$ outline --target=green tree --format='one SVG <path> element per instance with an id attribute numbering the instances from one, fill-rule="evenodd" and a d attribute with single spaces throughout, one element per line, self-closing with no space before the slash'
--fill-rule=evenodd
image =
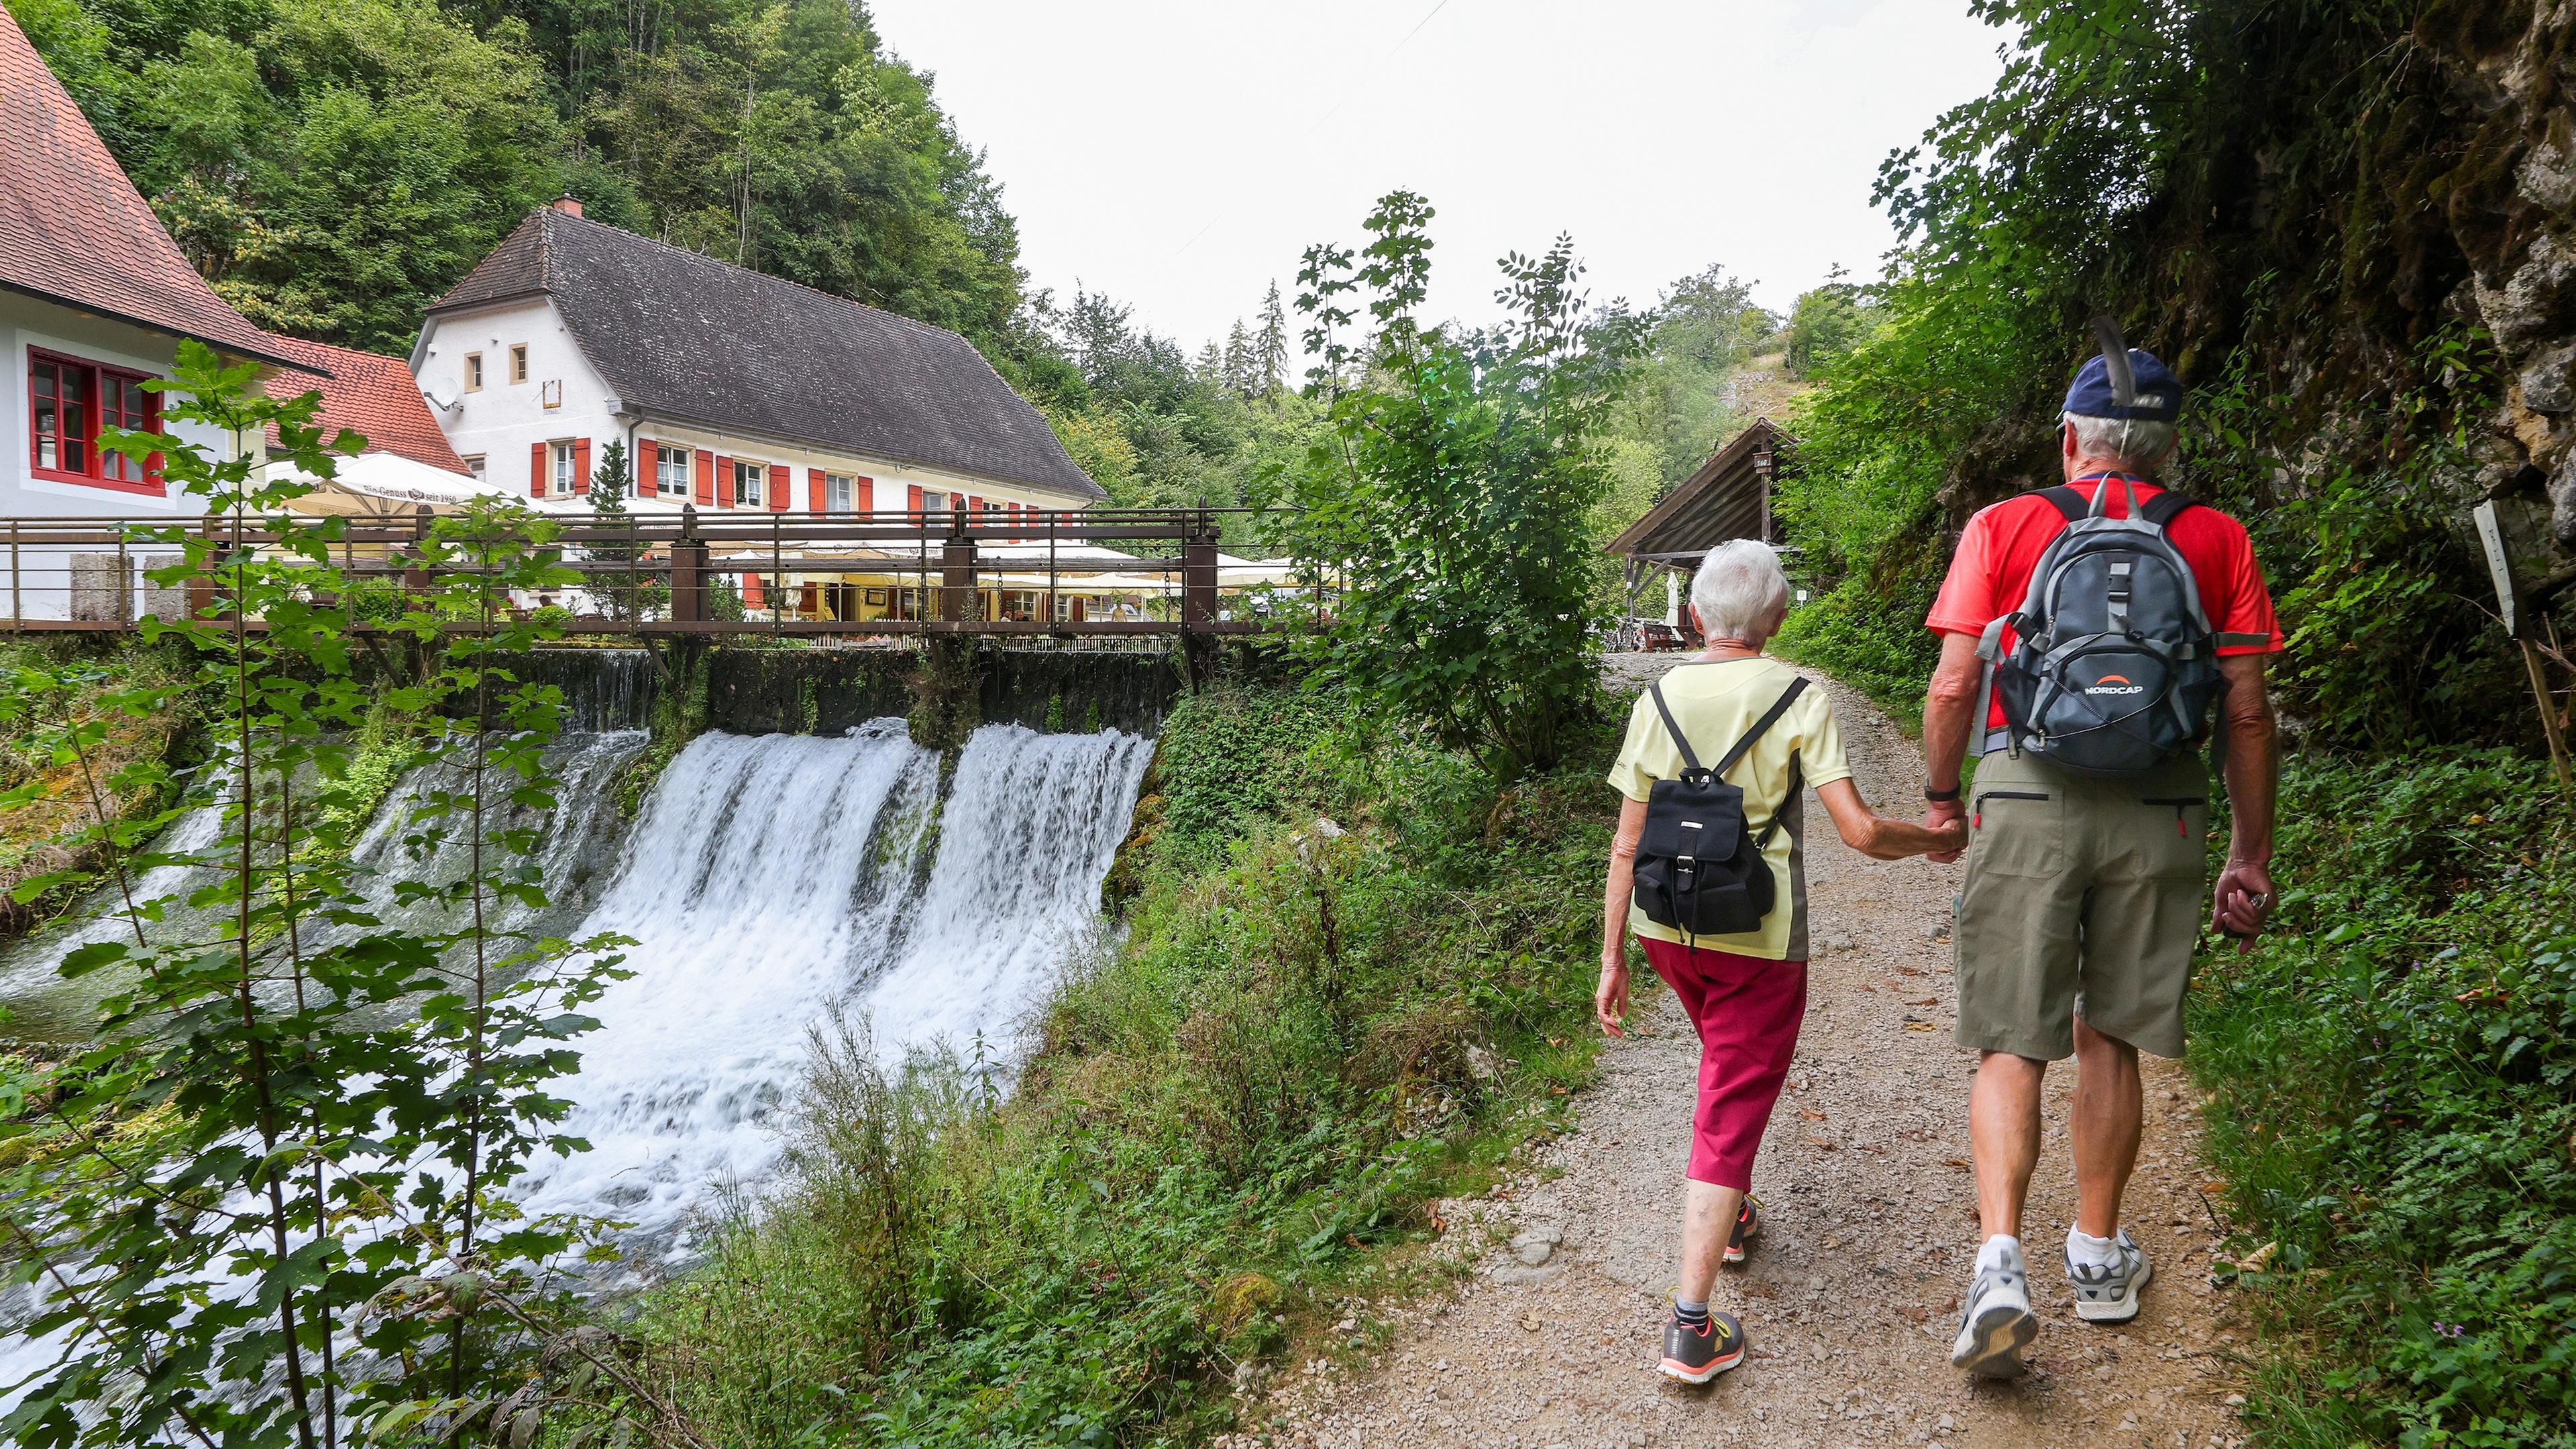
<path id="1" fill-rule="evenodd" d="M 404 928 L 374 918 L 347 851 L 364 817 L 346 781 L 372 696 L 352 667 L 356 614 L 312 584 L 333 562 L 346 520 L 300 518 L 286 508 L 312 484 L 261 481 L 262 449 L 220 460 L 186 437 L 108 430 L 100 445 L 133 457 L 160 454 L 166 473 L 232 529 L 136 525 L 134 541 L 177 556 L 153 581 L 213 593 L 190 618 L 144 627 L 194 663 L 172 679 L 143 681 L 112 702 L 125 715 L 194 707 L 224 750 L 182 802 L 224 812 L 222 842 L 188 858 L 143 849 L 179 810 L 100 826 L 114 848 L 109 935 L 68 951 L 61 973 L 109 979 L 94 1040 L 59 1066 L 7 1059 L 0 1090 L 12 1104 L 0 1198 L 12 1282 L 34 1287 L 40 1306 L 24 1333 L 63 1335 L 60 1357 L 26 1383 L 0 1429 L 30 1448 L 188 1442 L 328 1448 L 360 1439 L 456 1438 L 477 1420 L 527 1437 L 581 1364 L 643 1405 L 656 1403 L 604 1340 L 570 1340 L 540 1272 L 589 1233 L 582 1223 L 526 1220 L 498 1192 L 541 1152 L 581 1150 L 559 1127 L 569 1105 L 545 1089 L 578 1063 L 567 1044 L 594 1025 L 581 1009 L 624 972 L 611 936 L 576 943 L 517 937 L 496 925 L 504 904 L 544 904 L 522 860 L 538 836 L 526 816 L 553 808 L 542 750 L 562 719 L 559 691 L 516 681 L 501 661 L 551 632 L 509 610 L 511 590 L 569 583 L 547 548 L 554 524 L 513 503 L 481 504 L 437 521 L 418 558 L 437 581 L 400 620 L 424 667 L 387 702 L 434 725 L 422 785 L 402 826 L 410 859 L 453 863 L 405 882 L 399 894 L 441 924 Z M 302 476 L 331 476 L 315 395 L 278 403 L 200 344 L 185 342 L 164 418 L 238 436 L 271 432 Z M 203 871 L 189 904 L 217 912 L 205 935 L 165 925 L 173 899 L 136 899 L 141 870 L 164 864 Z M 52 748 L 84 777 L 107 720 L 67 721 Z M 45 697 L 58 682 L 31 668 L 17 681 L 20 697 Z M 688 1426 L 656 1408 L 659 1429 L 695 1443 Z M 258 549 L 222 546 L 240 531 L 266 536 Z"/>
<path id="2" fill-rule="evenodd" d="M 587 561 L 602 567 L 585 575 L 584 591 L 607 604 L 610 617 L 625 622 L 641 620 L 667 600 L 668 583 L 634 571 L 634 564 L 644 556 L 645 546 L 629 538 L 599 537 L 583 546 Z M 626 503 L 632 488 L 630 460 L 623 440 L 612 438 L 602 448 L 588 495 L 593 523 L 606 534 L 623 533 L 635 527 Z"/>
<path id="3" fill-rule="evenodd" d="M 1599 436 L 1644 326 L 1621 305 L 1593 311 L 1573 285 L 1581 270 L 1565 237 L 1538 258 L 1505 257 L 1499 298 L 1514 316 L 1491 331 L 1425 326 L 1419 310 L 1428 291 L 1431 206 L 1402 190 L 1384 197 L 1365 225 L 1374 239 L 1357 254 L 1325 245 L 1308 249 L 1299 277 L 1319 386 L 1331 392 L 1326 434 L 1284 481 L 1304 513 L 1293 534 L 1297 552 L 1316 578 L 1339 581 L 1324 628 L 1296 645 L 1331 676 L 1393 716 L 1426 726 L 1444 745 L 1473 751 L 1498 778 L 1553 764 L 1597 693 L 1588 516 L 1608 485 Z"/>
<path id="4" fill-rule="evenodd" d="M 1825 283 L 1794 300 L 1786 330 L 1785 363 L 1794 374 L 1807 378 L 1863 341 L 1878 320 L 1878 312 L 1860 287 L 1840 280 L 1847 273 L 1836 265 Z"/>

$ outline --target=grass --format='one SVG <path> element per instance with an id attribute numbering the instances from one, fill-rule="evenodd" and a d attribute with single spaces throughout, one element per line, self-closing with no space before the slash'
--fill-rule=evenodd
<path id="1" fill-rule="evenodd" d="M 2207 1151 L 2224 1180 L 2239 1256 L 2274 1245 L 2265 1271 L 2238 1276 L 2268 1351 L 2247 1415 L 2266 1445 L 2337 1449 L 2352 1445 L 2576 1446 L 2576 914 L 2576 832 L 2543 764 L 2500 750 L 2359 762 L 2294 759 L 2283 788 L 2278 927 L 2252 955 L 2212 959 L 2192 997 L 2193 1069 L 2212 1094 Z"/>
<path id="2" fill-rule="evenodd" d="M 719 1231 L 703 1268 L 649 1298 L 638 1323 L 672 1392 L 722 1443 L 1019 1445 L 1192 1442 L 1235 1421 L 1238 1387 L 1286 1353 L 1362 1355 L 1384 1340 L 1366 1305 L 1435 1282 L 1428 1203 L 1485 1187 L 1515 1149 L 1566 1124 L 1566 1093 L 1589 1072 L 1588 1000 L 1611 799 L 1597 779 L 1611 741 L 1603 732 L 1563 768 L 1499 795 L 1462 759 L 1345 723 L 1332 701 L 1236 685 L 1190 698 L 1162 733 L 1161 828 L 1140 845 L 1123 938 L 1102 937 L 1042 1010 L 1035 1055 L 1007 1095 L 976 1052 L 882 1068 L 860 1022 L 824 1030 L 780 1189 Z"/>

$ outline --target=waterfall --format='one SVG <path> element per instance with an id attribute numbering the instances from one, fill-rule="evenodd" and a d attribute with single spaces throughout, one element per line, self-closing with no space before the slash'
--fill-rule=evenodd
<path id="1" fill-rule="evenodd" d="M 541 1160 L 512 1189 L 531 1211 L 588 1213 L 634 1223 L 630 1261 L 688 1262 L 692 1215 L 769 1175 L 781 1146 L 774 1119 L 804 1070 L 809 1029 L 837 1005 L 868 1015 L 889 1060 L 913 1048 L 980 1035 L 994 1055 L 1008 1059 L 1061 963 L 1095 916 L 1099 886 L 1127 829 L 1152 745 L 1132 734 L 1050 735 L 1007 724 L 976 730 L 943 784 L 941 757 L 911 744 L 901 720 L 884 719 L 835 736 L 703 734 L 666 766 L 635 824 L 620 835 L 610 784 L 646 739 L 637 731 L 568 736 L 548 753 L 560 804 L 542 815 L 536 861 L 552 905 L 502 917 L 500 928 L 580 939 L 610 931 L 633 939 L 624 963 L 635 972 L 589 1008 L 603 1026 L 573 1043 L 582 1065 L 550 1089 L 574 1104 L 564 1130 L 593 1143 L 587 1154 Z M 406 818 L 429 779 L 419 770 L 398 786 L 354 848 L 369 909 L 387 922 L 434 930 L 439 923 L 395 899 L 396 880 L 452 880 L 463 864 L 454 845 L 415 862 L 403 846 Z M 0 1003 L 55 1002 L 77 1034 L 103 983 L 60 983 L 51 972 L 68 947 L 124 927 L 113 918 L 28 938 L 0 955 Z M 6 1385 L 49 1361 L 63 1335 L 32 1340 L 13 1331 L 37 1308 L 33 1289 L 0 1292 L 0 1412 L 10 1405 Z M 156 846 L 165 852 L 216 847 L 218 806 L 184 815 Z M 161 867 L 139 881 L 137 897 L 185 896 L 209 867 Z M 175 901 L 163 930 L 202 932 L 217 924 Z"/>
<path id="2" fill-rule="evenodd" d="M 491 918 L 496 931 L 558 934 L 591 907 L 605 874 L 618 815 L 608 789 L 615 772 L 647 742 L 640 730 L 597 734 L 567 734 L 545 752 L 547 768 L 557 779 L 558 809 L 518 812 L 509 822 L 537 830 L 535 858 L 552 902 L 541 911 L 504 903 Z M 127 936 L 121 890 L 111 884 L 93 893 L 74 922 L 34 933 L 0 950 L 0 1003 L 12 1012 L 12 1031 L 32 1039 L 66 1042 L 84 1039 L 94 1019 L 96 1002 L 121 976 L 111 972 L 77 982 L 61 981 L 55 968 L 78 945 Z M 348 853 L 362 911 L 391 926 L 428 931 L 455 929 L 439 908 L 401 900 L 395 886 L 404 880 L 446 884 L 460 878 L 470 865 L 467 845 L 452 838 L 422 860 L 413 860 L 405 843 L 414 810 L 439 767 L 413 769 L 390 793 Z M 137 904 L 163 900 L 161 922 L 151 929 L 160 939 L 212 940 L 230 930 L 231 905 L 192 905 L 187 897 L 227 873 L 222 865 L 158 865 L 136 877 L 131 891 Z M 191 809 L 170 826 L 150 847 L 159 855 L 224 855 L 225 805 Z M 307 949 L 326 949 L 371 928 L 329 922 L 317 914 L 300 927 Z M 446 825 L 454 837 L 465 833 L 461 821 Z"/>
<path id="3" fill-rule="evenodd" d="M 1073 942 L 1094 916 L 1099 885 L 1126 830 L 1151 744 L 1129 734 L 1045 735 L 1012 725 L 980 728 L 960 754 L 943 800 L 938 755 L 911 744 L 900 721 L 878 720 L 840 737 L 702 735 L 669 764 L 626 842 L 606 895 L 574 935 L 615 932 L 637 941 L 625 954 L 635 972 L 591 1009 L 604 1025 L 578 1042 L 582 1072 L 558 1089 L 575 1104 L 565 1130 L 592 1143 L 589 1153 L 540 1165 L 519 1186 L 530 1210 L 594 1212 L 636 1223 L 638 1237 L 686 1257 L 688 1216 L 730 1187 L 759 1182 L 780 1149 L 772 1118 L 803 1070 L 809 1028 L 837 1003 L 865 1012 L 888 1056 L 944 1039 L 957 1044 L 976 1034 L 1005 1056 Z"/>

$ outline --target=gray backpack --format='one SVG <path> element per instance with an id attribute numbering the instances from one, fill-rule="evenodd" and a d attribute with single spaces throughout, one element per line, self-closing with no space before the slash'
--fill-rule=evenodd
<path id="1" fill-rule="evenodd" d="M 2117 778 L 2147 772 L 2204 737 L 2209 707 L 2225 686 L 2214 659 L 2216 644 L 2191 567 L 2167 536 L 2167 526 L 2194 502 L 2174 491 L 2162 492 L 2140 509 L 2133 480 L 2117 474 L 2103 478 L 2090 502 L 2065 485 L 2038 490 L 2068 521 L 2037 561 L 2021 608 L 1988 624 L 1980 640 L 1988 700 L 2000 699 L 2006 723 L 2004 743 L 2015 753 L 2025 749 L 2074 774 Z M 2127 517 L 2108 518 L 2105 507 L 2115 481 L 2127 491 Z M 2018 635 L 2012 653 L 1999 657 L 2001 632 L 2008 624 Z"/>

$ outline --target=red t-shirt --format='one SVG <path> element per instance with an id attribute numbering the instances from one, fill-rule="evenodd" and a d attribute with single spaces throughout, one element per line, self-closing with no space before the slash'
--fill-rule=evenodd
<path id="1" fill-rule="evenodd" d="M 2064 516 L 2046 499 L 2025 494 L 1978 511 L 1964 529 L 1947 576 L 1925 623 L 1935 631 L 1979 636 L 1990 621 L 2021 606 L 2041 553 L 2066 526 Z M 2274 608 L 2243 525 L 2213 507 L 2186 508 L 2168 527 L 2168 537 L 2191 567 L 2213 633 L 2265 637 L 2265 644 L 2221 644 L 2215 652 L 2220 656 L 2276 652 L 2283 646 Z M 2126 516 L 2128 490 L 2114 485 L 2105 511 L 2111 517 Z M 2069 485 L 2090 502 L 2095 487 L 2111 474 L 2080 478 Z M 2163 490 L 2138 480 L 2135 493 L 2141 506 Z M 1989 713 L 1988 729 L 2000 729 L 2006 724 L 1999 699 Z M 1999 642 L 2008 653 L 2016 633 L 2007 625 Z"/>

